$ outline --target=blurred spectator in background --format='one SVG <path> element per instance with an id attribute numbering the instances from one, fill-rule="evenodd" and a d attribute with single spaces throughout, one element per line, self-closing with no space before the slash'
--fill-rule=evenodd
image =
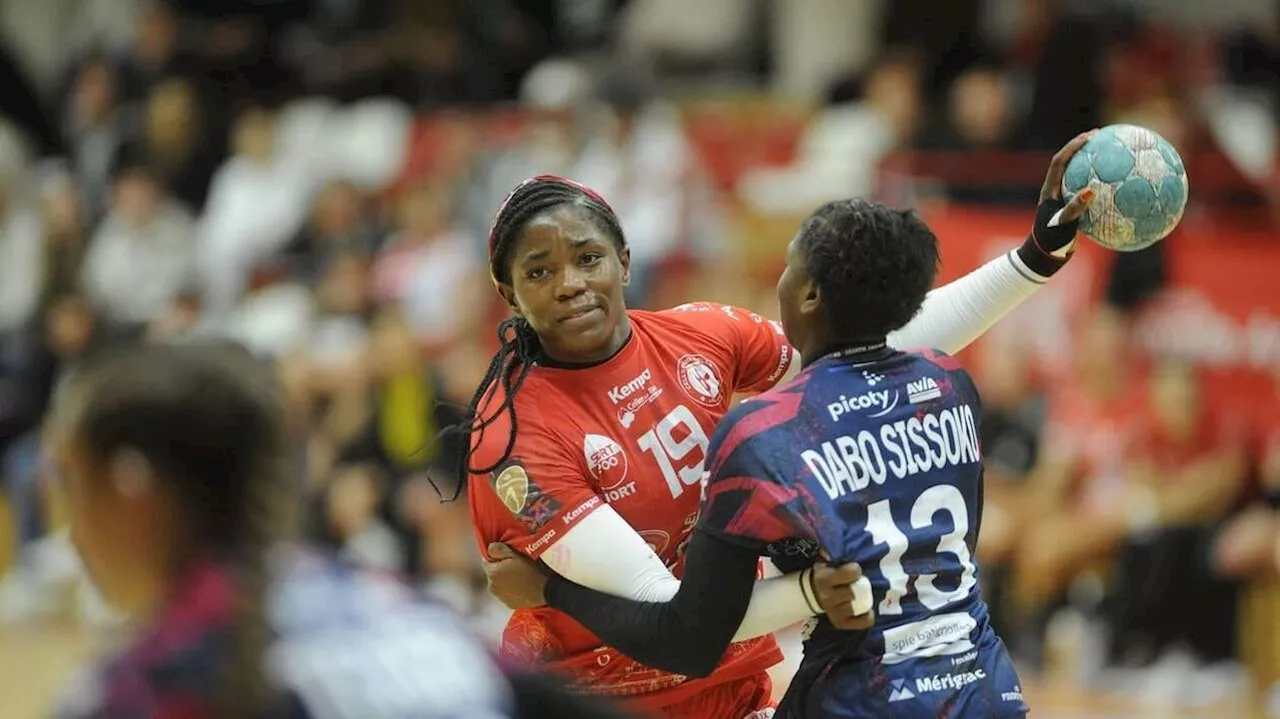
<path id="1" fill-rule="evenodd" d="M 92 238 L 83 266 L 83 284 L 88 297 L 110 323 L 140 329 L 163 315 L 181 295 L 198 292 L 196 231 L 193 218 L 182 205 L 170 197 L 151 168 L 135 157 L 125 157 L 115 171 L 112 207 Z"/>
<path id="2" fill-rule="evenodd" d="M 485 317 L 489 305 L 487 269 L 477 258 L 476 245 L 483 245 L 484 240 L 471 234 L 456 218 L 453 188 L 442 183 L 423 182 L 405 190 L 396 205 L 398 229 L 390 236 L 376 258 L 373 270 L 373 291 L 378 301 L 401 310 L 415 338 L 428 357 L 436 358 L 449 351 L 456 342 L 469 332 L 474 322 Z"/>
<path id="3" fill-rule="evenodd" d="M 331 442 L 335 468 L 341 474 L 353 468 L 353 473 L 335 477 L 321 496 L 330 518 L 329 535 L 358 551 L 361 544 L 385 547 L 380 558 L 369 556 L 369 561 L 398 562 L 397 569 L 419 578 L 431 578 L 447 597 L 466 611 L 473 607 L 476 590 L 484 587 L 474 547 L 468 536 L 469 518 L 464 502 L 440 503 L 441 498 L 452 496 L 459 480 L 452 474 L 462 448 L 454 435 L 442 435 L 443 430 L 462 419 L 462 407 L 445 394 L 438 371 L 424 360 L 408 324 L 397 311 L 385 311 L 374 320 L 370 339 L 367 384 L 352 396 L 348 411 L 352 421 L 337 425 L 325 441 Z M 398 540 L 393 544 L 386 542 L 394 535 Z"/>
<path id="4" fill-rule="evenodd" d="M 203 207 L 223 143 L 205 143 L 202 119 L 205 115 L 195 87 L 185 79 L 169 78 L 154 86 L 148 96 L 144 110 L 142 135 L 138 151 L 157 179 L 176 200 L 182 203 L 192 212 L 199 212 Z"/>
<path id="5" fill-rule="evenodd" d="M 1020 140 L 1016 133 L 1018 118 L 1015 114 L 1010 77 L 995 63 L 979 63 L 971 66 L 956 77 L 947 94 L 946 111 L 935 115 L 937 119 L 924 135 L 919 146 L 927 151 L 1001 153 L 1016 149 Z M 953 202 L 976 204 L 1015 204 L 1034 194 L 1034 190 L 1024 182 L 1011 185 L 997 182 L 978 183 L 949 182 L 944 189 L 947 199 Z"/>
<path id="6" fill-rule="evenodd" d="M 115 70 L 106 55 L 90 54 L 82 59 L 78 67 L 62 120 L 62 129 L 71 165 L 78 178 L 84 194 L 85 207 L 92 221 L 96 221 L 106 213 L 110 194 L 111 174 L 122 146 L 131 138 L 131 131 L 125 111 L 120 108 Z"/>
<path id="7" fill-rule="evenodd" d="M 40 207 L 43 227 L 41 316 L 54 299 L 73 293 L 78 289 L 81 263 L 88 243 L 88 231 L 93 219 L 88 212 L 77 176 L 58 168 L 50 171 L 40 184 Z"/>
<path id="8" fill-rule="evenodd" d="M 38 196 L 34 196 L 28 185 L 30 171 L 22 157 L 15 152 L 5 152 L 6 157 L 0 158 L 0 341 L 7 349 L 23 341 L 30 324 L 36 316 L 42 292 L 44 250 L 44 232 Z"/>
<path id="9" fill-rule="evenodd" d="M 959 0 L 940 5 L 930 0 L 899 0 L 888 5 L 883 16 L 883 40 L 888 47 L 912 48 L 920 63 L 922 93 L 931 101 L 944 96 L 958 76 L 968 69 L 971 63 L 984 54 L 984 38 L 980 26 L 980 14 L 981 0 Z"/>
<path id="10" fill-rule="evenodd" d="M 303 282 L 312 283 L 319 281 L 332 258 L 338 255 L 348 254 L 368 259 L 378 247 L 382 238 L 379 217 L 375 217 L 367 197 L 352 183 L 336 179 L 322 189 L 312 206 L 309 220 L 283 251 L 290 258 L 296 277 Z"/>
<path id="11" fill-rule="evenodd" d="M 167 78 L 189 76 L 198 72 L 198 64 L 195 58 L 181 46 L 179 19 L 168 2 L 147 2 L 136 17 L 132 40 L 116 64 L 116 69 L 119 75 L 119 97 L 122 103 L 140 105 L 146 102 L 154 87 Z"/>
<path id="12" fill-rule="evenodd" d="M 324 95 L 345 102 L 381 93 L 392 78 L 393 47 L 389 42 L 395 7 L 393 0 L 358 0 L 354 2 L 323 1 L 308 3 L 310 8 L 304 20 L 292 26 L 284 47 L 290 65 L 300 74 L 304 88 L 309 92 Z"/>
<path id="13" fill-rule="evenodd" d="M 329 396 L 344 397 L 357 393 L 369 370 L 364 360 L 365 347 L 369 337 L 368 321 L 373 311 L 368 260 L 364 254 L 338 250 L 325 256 L 323 274 L 314 288 L 313 312 L 308 330 L 307 356 L 311 367 L 313 385 Z"/>
<path id="14" fill-rule="evenodd" d="M 912 141 L 921 116 L 920 64 L 915 54 L 900 52 L 888 52 L 868 73 L 861 83 L 861 92 L 848 99 L 842 97 L 816 114 L 801 137 L 794 162 L 790 167 L 761 169 L 747 173 L 738 188 L 743 200 L 761 212 L 776 214 L 803 214 L 823 202 L 850 196 L 869 197 L 874 193 L 877 165 L 885 156 Z"/>
<path id="15" fill-rule="evenodd" d="M 462 2 L 447 0 L 433 3 L 402 3 L 395 29 L 395 95 L 412 106 L 425 109 L 459 105 L 472 106 L 505 98 L 504 74 L 513 58 L 511 50 L 528 37 L 525 27 L 510 10 L 492 2 Z"/>
<path id="16" fill-rule="evenodd" d="M 210 314 L 224 316 L 242 293 L 251 270 L 285 248 L 300 229 L 306 217 L 314 180 L 307 170 L 278 149 L 276 115 L 265 108 L 250 108 L 242 112 L 233 127 L 232 154 L 213 177 L 209 198 L 202 216 L 200 237 L 201 271 L 205 282 Z"/>
<path id="17" fill-rule="evenodd" d="M 1107 614 L 1110 631 L 1109 662 L 1124 667 L 1152 667 L 1160 686 L 1146 688 L 1170 699 L 1204 705 L 1239 686 L 1210 686 L 1201 680 L 1219 678 L 1206 671 L 1206 666 L 1227 662 L 1235 656 L 1236 596 L 1234 585 L 1219 578 L 1211 562 L 1212 536 L 1242 496 L 1247 469 L 1244 428 L 1239 418 L 1218 413 L 1203 394 L 1196 370 L 1183 361 L 1168 358 L 1159 362 L 1150 375 L 1149 400 L 1133 442 L 1124 451 L 1126 488 L 1115 509 L 1126 520 L 1126 535 L 1119 546 Z"/>
<path id="18" fill-rule="evenodd" d="M 1026 40 L 1022 45 L 1033 79 L 1027 126 L 1027 147 L 1044 150 L 1056 147 L 1062 137 L 1069 137 L 1083 129 L 1102 125 L 1103 103 L 1098 101 L 1106 96 L 1101 75 L 1101 65 L 1105 60 L 1108 40 L 1103 20 L 1084 5 L 1047 1 L 1030 3 Z M 1082 5 L 1086 9 L 1074 9 Z"/>
<path id="19" fill-rule="evenodd" d="M 1016 595 L 1022 610 L 1044 615 L 1065 600 L 1066 591 L 1080 571 L 1104 558 L 1123 534 L 1124 520 L 1113 516 L 1114 508 L 1122 503 L 1126 487 L 1123 460 L 1141 412 L 1141 381 L 1135 370 L 1129 317 L 1109 307 L 1100 307 L 1087 319 L 1080 335 L 1074 377 L 1049 388 L 1047 421 L 1036 465 L 1027 482 L 1027 494 L 1014 570 Z"/>

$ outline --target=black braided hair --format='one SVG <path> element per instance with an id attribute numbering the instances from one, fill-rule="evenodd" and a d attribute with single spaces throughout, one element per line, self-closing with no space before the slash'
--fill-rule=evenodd
<path id="1" fill-rule="evenodd" d="M 99 355 L 71 381 L 85 392 L 83 405 L 75 415 L 74 433 L 99 463 L 124 450 L 139 452 L 176 494 L 184 521 L 193 529 L 194 553 L 210 552 L 233 562 L 236 591 L 229 650 L 219 663 L 218 716 L 253 717 L 271 713 L 280 697 L 267 678 L 263 658 L 271 637 L 264 605 L 269 582 L 268 559 L 270 547 L 287 534 L 297 493 L 288 469 L 289 453 L 281 402 L 271 372 L 242 346 L 220 340 L 179 344 L 136 345 Z"/>
<path id="2" fill-rule="evenodd" d="M 937 237 L 914 211 L 893 209 L 861 199 L 848 199 L 829 202 L 816 209 L 803 223 L 798 235 L 798 245 L 805 259 L 806 270 L 820 289 L 825 320 L 835 338 L 848 341 L 880 339 L 908 323 L 919 311 L 935 279 L 939 263 Z"/>
<path id="3" fill-rule="evenodd" d="M 541 345 L 535 331 L 524 317 L 514 316 L 501 321 L 497 329 L 499 347 L 468 406 L 465 421 L 449 429 L 462 434 L 464 442 L 458 469 L 458 481 L 452 499 L 457 499 L 470 474 L 485 474 L 496 470 L 510 458 L 518 432 L 518 420 L 513 400 L 541 353 Z M 626 240 L 617 215 L 607 202 L 594 190 L 568 179 L 551 175 L 542 175 L 522 181 L 506 198 L 495 215 L 489 237 L 490 274 L 496 283 L 511 284 L 510 254 L 527 224 L 536 216 L 563 205 L 573 205 L 583 208 L 613 242 L 620 253 L 626 248 Z M 472 436 L 496 422 L 505 413 L 509 415 L 511 426 L 505 449 L 496 461 L 485 467 L 471 467 Z M 504 395 L 501 403 L 488 416 L 481 416 L 480 408 L 500 385 Z"/>

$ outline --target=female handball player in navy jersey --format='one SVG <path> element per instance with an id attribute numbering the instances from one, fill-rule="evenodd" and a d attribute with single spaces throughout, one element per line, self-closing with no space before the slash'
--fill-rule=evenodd
<path id="1" fill-rule="evenodd" d="M 321 557 L 282 544 L 302 485 L 291 471 L 280 406 L 269 371 L 238 346 L 221 343 L 138 346 L 98 358 L 60 387 L 49 428 L 50 460 L 66 493 L 73 539 L 91 576 L 107 599 L 138 621 L 138 629 L 123 649 L 82 673 L 68 688 L 58 712 L 60 717 L 130 719 L 423 717 L 437 719 L 508 719 L 512 717 L 621 717 L 539 680 L 505 674 L 448 610 L 420 601 L 408 588 L 390 579 L 360 574 Z"/>
<path id="2" fill-rule="evenodd" d="M 538 176 L 518 185 L 498 210 L 489 237 L 491 278 L 514 315 L 499 326 L 500 347 L 471 403 L 470 448 L 461 476 L 476 475 L 467 490 L 478 541 L 492 559 L 504 556 L 496 542 L 545 565 L 578 585 L 639 601 L 665 601 L 674 596 L 697 517 L 709 437 L 736 394 L 767 391 L 784 376 L 796 357 L 778 324 L 739 308 L 700 302 L 661 312 L 627 311 L 622 291 L 629 278 L 629 252 L 616 214 L 598 193 L 562 177 Z M 632 706 L 665 717 L 764 717 L 771 711 L 771 686 L 766 670 L 782 658 L 771 633 L 817 614 L 803 577 L 795 574 L 757 582 L 731 643 L 708 676 L 699 678 L 652 669 L 609 647 L 570 616 L 550 607 L 522 608 L 514 614 L 504 635 L 503 654 L 572 675 L 584 692 L 628 697 Z M 1069 257 L 1075 238 L 1034 234 L 1020 247 L 926 296 L 918 316 L 886 338 L 890 346 L 960 350 L 1042 285 Z M 1065 148 L 1068 153 L 1085 141 L 1082 135 Z"/>

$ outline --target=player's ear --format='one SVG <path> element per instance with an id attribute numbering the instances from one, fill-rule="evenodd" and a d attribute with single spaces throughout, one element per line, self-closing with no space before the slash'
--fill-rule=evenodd
<path id="1" fill-rule="evenodd" d="M 622 269 L 622 282 L 623 286 L 629 285 L 630 279 L 630 267 L 631 257 L 629 248 L 625 247 L 619 251 L 619 258 Z"/>
<path id="2" fill-rule="evenodd" d="M 495 283 L 497 290 L 504 301 L 515 314 L 519 316 L 523 316 L 518 304 L 513 286 L 502 283 Z"/>
<path id="3" fill-rule="evenodd" d="M 811 278 L 805 280 L 801 289 L 802 293 L 802 299 L 800 303 L 800 310 L 803 315 L 813 315 L 819 312 L 822 306 L 822 299 L 818 285 L 819 284 Z"/>

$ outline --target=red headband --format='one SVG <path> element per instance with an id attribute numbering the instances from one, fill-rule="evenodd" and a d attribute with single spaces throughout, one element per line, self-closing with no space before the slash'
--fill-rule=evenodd
<path id="1" fill-rule="evenodd" d="M 609 204 L 598 192 L 583 184 L 568 178 L 552 174 L 540 174 L 525 180 L 516 185 L 500 204 L 494 216 L 488 238 L 488 248 L 491 264 L 494 258 L 496 239 L 495 233 L 497 220 L 506 208 L 515 194 L 528 185 L 538 182 L 553 182 L 571 186 L 579 190 L 590 198 L 600 203 L 613 212 L 613 208 Z"/>

